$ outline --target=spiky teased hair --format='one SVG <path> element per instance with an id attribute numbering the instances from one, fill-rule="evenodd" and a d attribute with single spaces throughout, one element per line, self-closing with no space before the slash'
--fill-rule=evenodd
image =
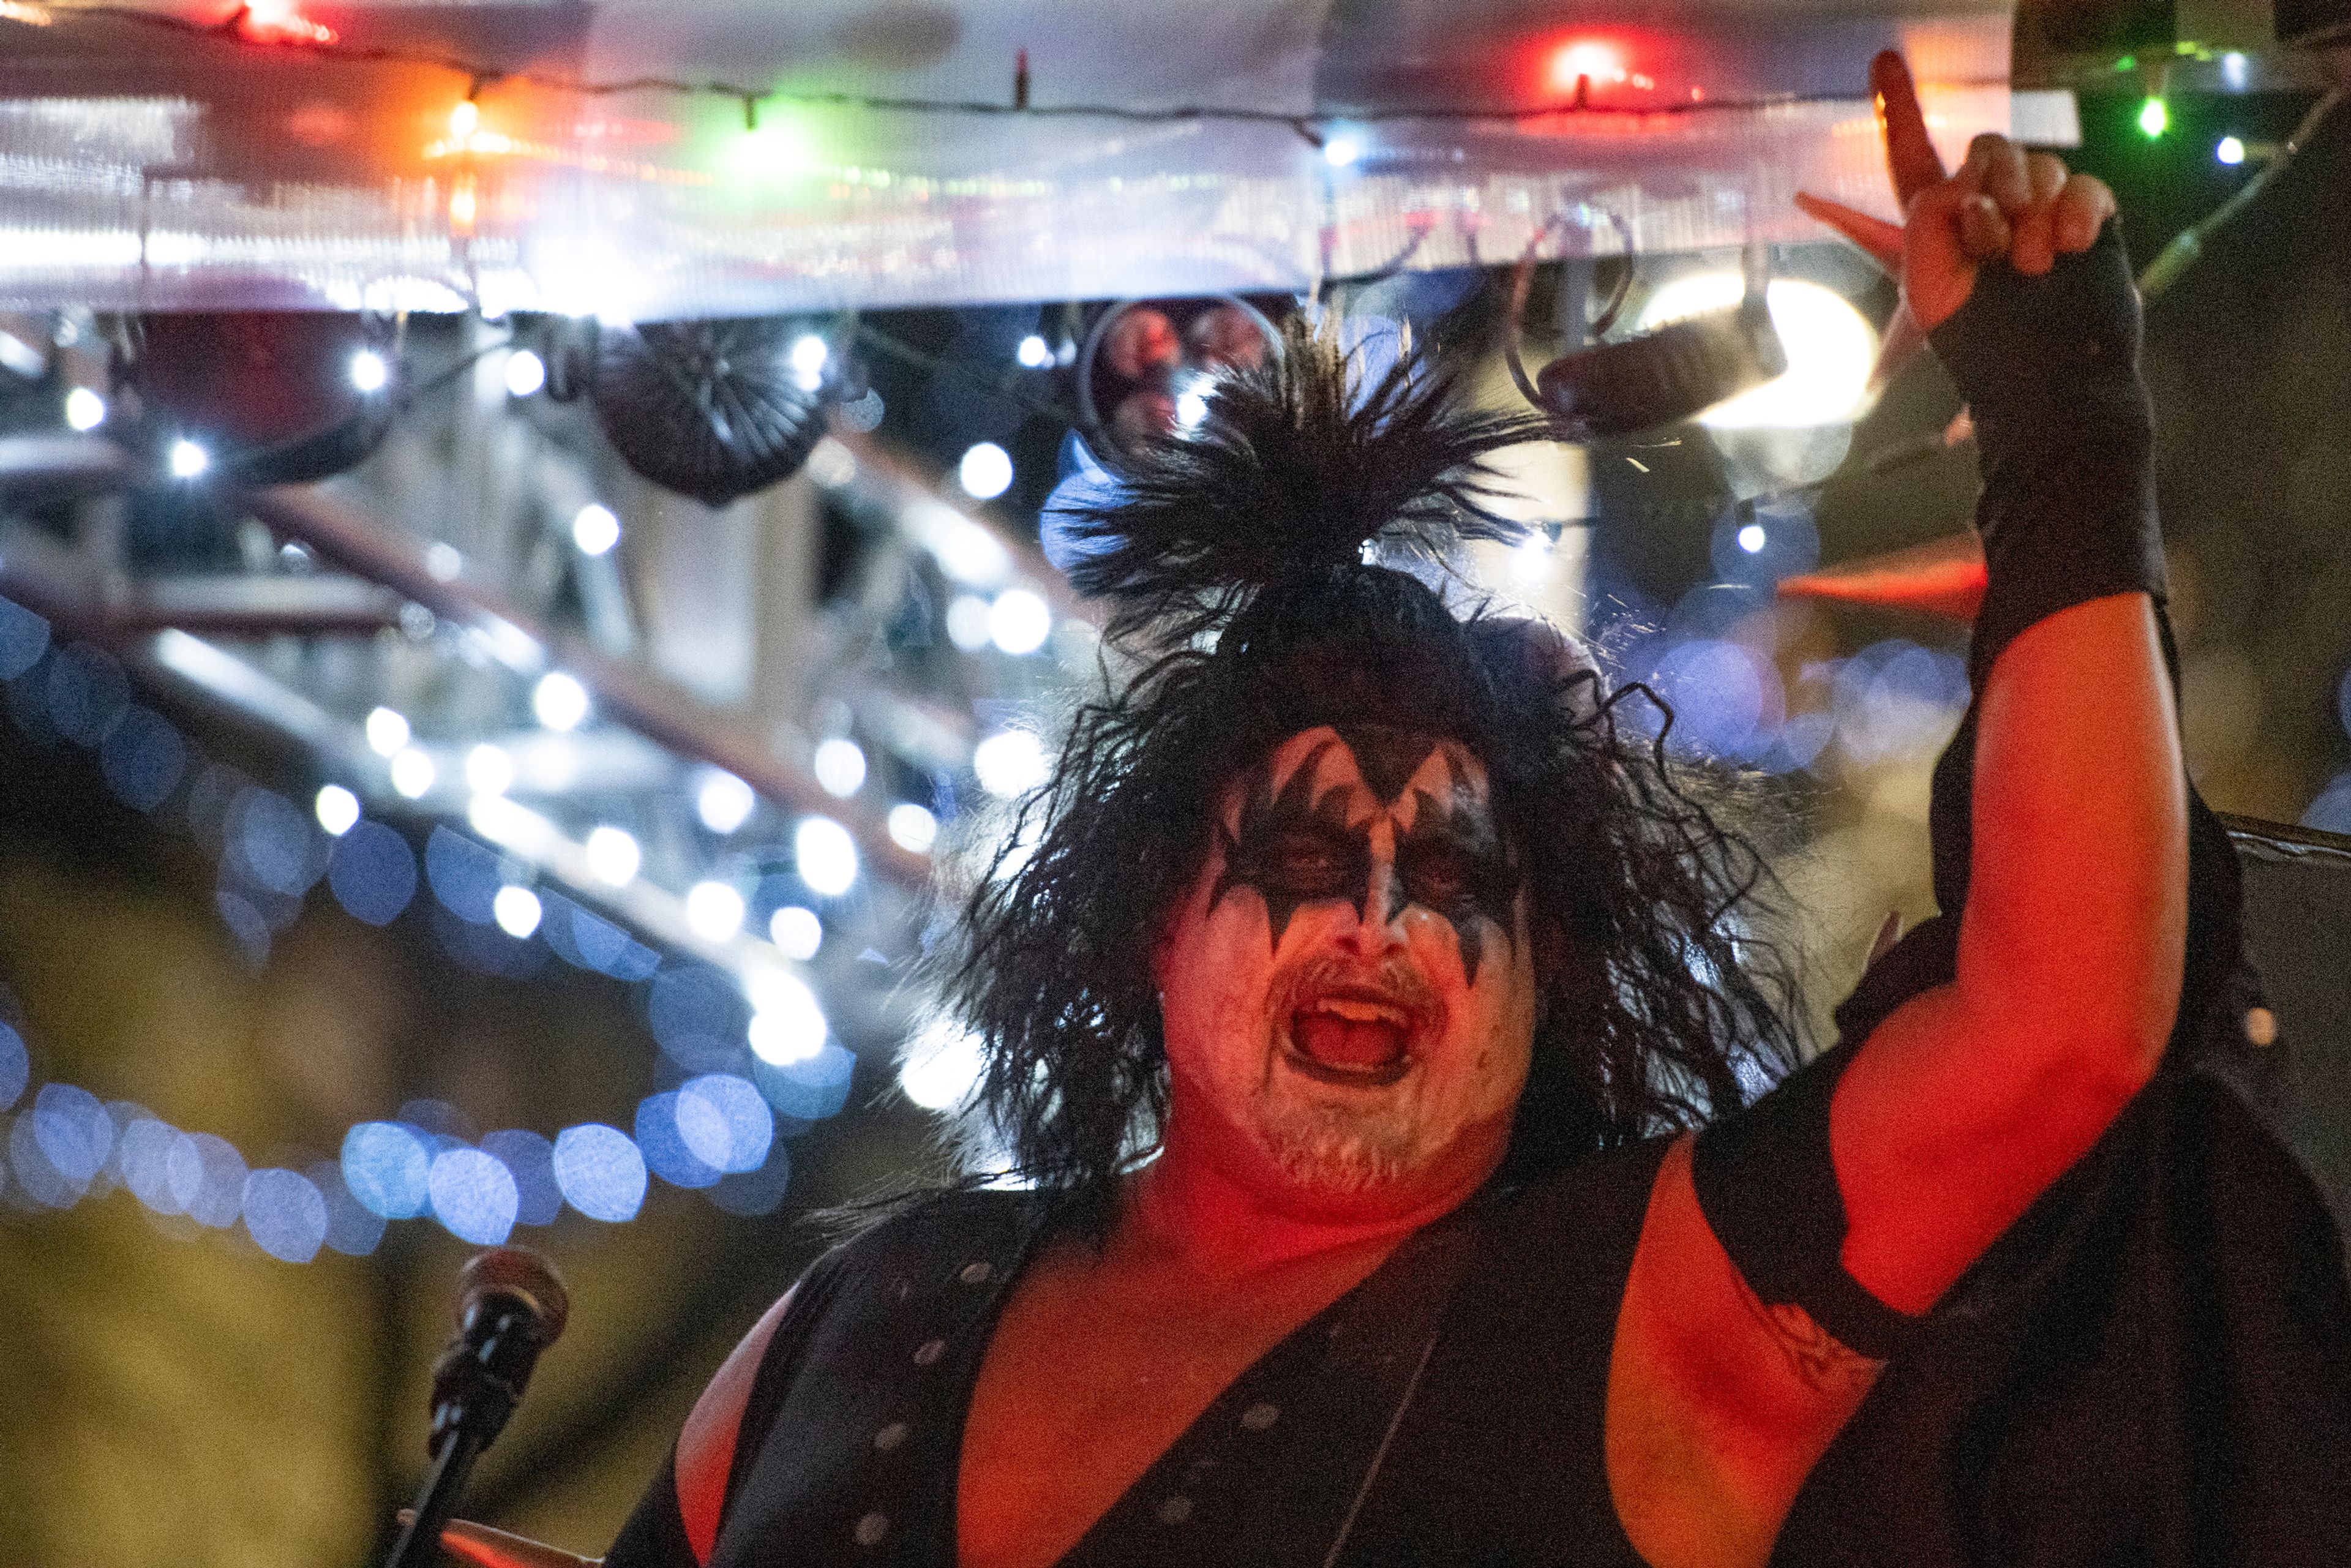
<path id="1" fill-rule="evenodd" d="M 1386 552 L 1440 559 L 1460 539 L 1518 540 L 1528 529 L 1491 507 L 1500 492 L 1485 461 L 1497 451 L 1549 436 L 1549 426 L 1538 416 L 1464 411 L 1455 400 L 1452 375 L 1395 338 L 1376 337 L 1349 351 L 1335 324 L 1311 329 L 1294 318 L 1285 329 L 1280 352 L 1259 370 L 1218 381 L 1197 432 L 1134 458 L 1109 504 L 1080 510 L 1067 521 L 1088 552 L 1069 572 L 1078 589 L 1111 602 L 1110 633 L 1127 638 L 1147 628 L 1174 643 L 1221 625 L 1260 591 L 1361 561 L 1364 544 L 1377 536 Z"/>
<path id="2" fill-rule="evenodd" d="M 1221 388 L 1202 438 L 1144 455 L 1082 523 L 1098 554 L 1072 570 L 1081 586 L 1112 597 L 1112 625 L 1146 662 L 1076 712 L 1051 779 L 1021 805 L 997 862 L 970 896 L 958 942 L 941 953 L 946 1001 L 985 1040 L 987 1067 L 970 1123 L 977 1140 L 1065 1199 L 1069 1222 L 1098 1238 L 1107 1232 L 1121 1171 L 1157 1137 L 1166 1108 L 1166 1067 L 1152 956 L 1165 919 L 1200 874 L 1225 790 L 1286 737 L 1320 724 L 1377 720 L 1458 737 L 1487 764 L 1500 822 L 1525 868 L 1531 925 L 1559 958 L 1540 967 L 1545 1004 L 1504 1175 L 1529 1179 L 1579 1155 L 1721 1111 L 1794 1061 L 1793 973 L 1759 933 L 1762 862 L 1689 789 L 1647 727 L 1618 723 L 1617 706 L 1594 666 L 1548 627 L 1481 611 L 1461 618 L 1416 576 L 1360 561 L 1361 544 L 1377 533 L 1435 555 L 1458 538 L 1509 538 L 1480 460 L 1534 434 L 1530 421 L 1461 412 L 1433 365 L 1409 355 L 1350 393 L 1351 365 L 1330 336 L 1290 331 L 1280 363 Z"/>

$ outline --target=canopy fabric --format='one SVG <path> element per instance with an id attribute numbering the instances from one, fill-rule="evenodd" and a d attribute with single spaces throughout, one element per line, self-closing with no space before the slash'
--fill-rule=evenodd
<path id="1" fill-rule="evenodd" d="M 541 309 L 625 319 L 1306 288 L 1323 277 L 1566 254 L 1687 249 L 1807 235 L 1787 198 L 1799 186 L 1890 212 L 1864 77 L 1874 50 L 1904 48 L 1947 151 L 2011 123 L 2007 0 L 1677 0 L 1563 9 L 1503 0 L 1206 0 L 1177 7 L 1079 0 L 841 0 L 383 5 L 362 0 L 94 8 L 0 2 L 0 308 Z"/>

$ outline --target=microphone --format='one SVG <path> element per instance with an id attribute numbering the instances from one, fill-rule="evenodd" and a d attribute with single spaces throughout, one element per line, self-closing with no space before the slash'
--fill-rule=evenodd
<path id="1" fill-rule="evenodd" d="M 433 1423 L 427 1445 L 434 1462 L 413 1513 L 387 1558 L 386 1568 L 413 1568 L 435 1561 L 439 1532 L 452 1512 L 472 1465 L 502 1430 L 520 1399 L 539 1354 L 560 1335 L 568 1317 L 568 1294 L 550 1263 L 528 1249 L 496 1248 L 475 1255 L 460 1272 L 456 1333 L 435 1364 L 433 1390 Z"/>

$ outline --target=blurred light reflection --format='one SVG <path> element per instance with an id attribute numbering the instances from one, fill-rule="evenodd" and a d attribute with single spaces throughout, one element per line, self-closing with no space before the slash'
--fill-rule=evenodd
<path id="1" fill-rule="evenodd" d="M 624 1222 L 636 1217 L 648 1186 L 645 1161 L 634 1143 L 618 1129 L 601 1124 L 588 1124 L 565 1129 L 556 1139 L 552 1159 L 553 1175 L 567 1202 L 588 1218 L 610 1223 Z"/>
<path id="2" fill-rule="evenodd" d="M 431 1154 L 414 1131 L 397 1123 L 378 1122 L 357 1124 L 346 1134 L 341 1152 L 341 1171 L 350 1196 L 366 1209 L 387 1219 L 412 1218 L 423 1212 L 427 1203 Z"/>
<path id="3" fill-rule="evenodd" d="M 679 1124 L 677 1092 L 664 1092 L 649 1096 L 639 1104 L 634 1120 L 635 1139 L 649 1169 L 673 1186 L 692 1189 L 705 1188 L 716 1183 L 724 1172 L 717 1165 L 698 1154 Z M 688 1111 L 689 1126 L 699 1120 L 700 1102 Z"/>
<path id="4" fill-rule="evenodd" d="M 301 1264 L 311 1260 L 326 1239 L 329 1229 L 329 1212 L 325 1197 L 308 1177 L 292 1170 L 273 1168 L 254 1171 L 246 1177 L 241 1201 L 242 1214 L 248 1234 L 263 1251 L 284 1261 Z"/>
<path id="5" fill-rule="evenodd" d="M 547 1138 L 528 1130 L 507 1130 L 492 1133 L 481 1140 L 481 1148 L 503 1163 L 514 1182 L 517 1195 L 516 1224 L 543 1226 L 553 1223 L 559 1214 L 563 1196 L 556 1181 L 553 1165 L 554 1145 Z"/>
<path id="6" fill-rule="evenodd" d="M 416 860 L 402 834 L 381 822 L 360 821 L 335 842 L 329 864 L 329 884 L 338 902 L 354 917 L 372 925 L 384 926 L 403 911 L 413 898 L 417 883 Z"/>
<path id="7" fill-rule="evenodd" d="M 507 1166 L 494 1155 L 480 1149 L 461 1147 L 444 1151 L 434 1157 L 429 1167 L 427 1185 L 434 1217 L 455 1237 L 477 1246 L 495 1246 L 506 1241 L 518 1213 L 518 1186 Z"/>

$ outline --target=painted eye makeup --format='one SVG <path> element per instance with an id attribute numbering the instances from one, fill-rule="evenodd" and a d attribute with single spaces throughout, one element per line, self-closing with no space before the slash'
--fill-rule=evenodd
<path id="1" fill-rule="evenodd" d="M 1453 766 L 1456 788 L 1446 801 L 1416 789 L 1413 826 L 1399 833 L 1395 850 L 1396 873 L 1405 898 L 1445 917 L 1456 931 L 1466 977 L 1474 985 L 1485 944 L 1481 920 L 1489 920 L 1511 941 L 1513 906 L 1520 881 L 1519 871 L 1503 850 L 1488 814 L 1467 804 L 1458 765 Z"/>
<path id="2" fill-rule="evenodd" d="M 1278 946 L 1292 916 L 1302 904 L 1337 897 L 1362 899 L 1358 889 L 1368 883 L 1368 849 L 1360 831 L 1350 831 L 1346 822 L 1346 789 L 1343 785 L 1317 792 L 1313 782 L 1322 759 L 1338 742 L 1323 741 L 1304 758 L 1278 791 L 1270 786 L 1270 763 L 1250 774 L 1235 828 L 1222 836 L 1224 867 L 1210 897 L 1212 909 L 1235 887 L 1253 887 L 1266 903 L 1273 946 Z"/>
<path id="3" fill-rule="evenodd" d="M 1362 836 L 1313 831 L 1288 831 L 1276 837 L 1261 858 L 1260 875 L 1270 883 L 1304 899 L 1356 897 L 1368 874 L 1368 847 Z"/>
<path id="4" fill-rule="evenodd" d="M 1210 897 L 1211 909 L 1237 886 L 1255 889 L 1267 904 L 1271 944 L 1278 947 L 1292 916 L 1303 905 L 1337 898 L 1352 903 L 1360 919 L 1369 903 L 1374 869 L 1367 821 L 1350 825 L 1346 810 L 1356 787 L 1349 780 L 1318 791 L 1313 780 L 1332 746 L 1345 744 L 1370 791 L 1392 812 L 1427 758 L 1444 744 L 1439 737 L 1377 727 L 1339 730 L 1339 740 L 1320 742 L 1276 790 L 1270 783 L 1270 762 L 1249 777 L 1234 827 L 1222 834 L 1223 869 Z M 1456 932 L 1466 976 L 1474 984 L 1486 939 L 1479 921 L 1491 920 L 1509 942 L 1520 873 L 1499 842 L 1490 817 L 1476 798 L 1458 757 L 1447 753 L 1447 785 L 1441 799 L 1424 789 L 1413 789 L 1414 822 L 1395 835 L 1391 907 L 1416 904 L 1445 918 Z"/>

